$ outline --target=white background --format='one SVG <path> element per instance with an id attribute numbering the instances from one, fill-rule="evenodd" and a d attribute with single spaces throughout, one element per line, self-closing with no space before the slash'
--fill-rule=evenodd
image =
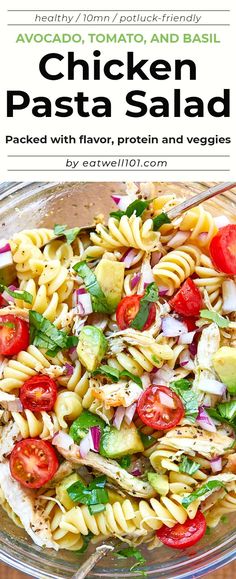
<path id="1" fill-rule="evenodd" d="M 231 9 L 230 16 L 225 13 L 202 14 L 205 23 L 216 22 L 231 22 L 231 26 L 162 26 L 96 26 L 86 27 L 46 26 L 23 26 L 32 21 L 33 14 L 23 13 L 24 9 L 56 10 L 107 9 L 127 9 L 127 2 L 89 1 L 78 7 L 78 1 L 52 0 L 20 1 L 21 13 L 8 13 L 7 9 L 19 9 L 19 0 L 1 1 L 1 87 L 0 98 L 1 132 L 0 154 L 1 160 L 1 180 L 15 181 L 50 180 L 91 180 L 95 181 L 126 180 L 216 180 L 233 180 L 235 176 L 235 94 L 233 85 L 235 74 L 235 51 L 233 23 L 234 17 L 234 1 L 226 0 L 223 5 L 219 0 L 182 0 L 178 2 L 163 0 L 161 4 L 150 0 L 145 9 L 184 10 Z M 101 61 L 117 58 L 124 60 L 127 51 L 134 51 L 136 61 L 146 57 L 151 61 L 161 58 L 173 63 L 175 59 L 194 59 L 197 66 L 197 81 L 189 81 L 186 74 L 184 80 L 175 82 L 173 73 L 167 81 L 148 80 L 112 81 L 105 79 L 98 81 L 69 81 L 65 78 L 54 82 L 44 79 L 39 73 L 38 64 L 43 55 L 50 51 L 66 54 L 68 50 L 74 51 L 78 58 L 92 59 L 92 51 L 98 48 L 102 53 Z M 171 103 L 174 88 L 181 88 L 182 98 L 199 95 L 206 103 L 211 97 L 223 94 L 223 88 L 231 88 L 231 119 L 209 117 L 207 113 L 204 119 L 183 117 L 175 119 L 170 112 L 170 118 L 154 118 L 148 115 L 135 119 L 125 116 L 126 109 L 125 94 L 132 90 L 143 90 L 147 93 L 145 101 L 148 105 L 150 97 L 165 96 Z M 75 96 L 79 90 L 91 97 L 102 95 L 109 97 L 112 102 L 112 118 L 79 117 L 76 112 L 70 117 L 37 118 L 32 115 L 30 106 L 24 111 L 16 112 L 12 119 L 6 117 L 6 90 L 24 90 L 32 97 L 49 96 L 52 102 L 59 96 Z M 175 33 L 181 36 L 186 32 L 193 34 L 216 33 L 222 43 L 216 44 L 133 44 L 58 44 L 15 44 L 18 33 L 47 33 L 81 33 L 86 40 L 88 32 L 116 34 L 131 32 L 143 34 L 148 39 L 155 33 Z M 19 138 L 28 134 L 33 137 L 66 135 L 111 136 L 116 140 L 117 136 L 145 136 L 149 134 L 160 138 L 164 136 L 211 136 L 232 137 L 232 145 L 203 146 L 197 145 L 125 145 L 121 147 L 101 145 L 53 145 L 5 144 L 6 134 Z M 79 161 L 80 169 L 82 160 L 75 155 L 107 155 L 128 156 L 153 155 L 168 162 L 168 169 L 116 171 L 89 170 L 79 171 L 66 170 L 66 159 Z M 128 9 L 137 11 L 144 8 L 143 3 L 129 0 Z M 166 157 L 166 155 L 192 155 L 192 157 Z M 6 26 L 15 22 L 20 26 Z M 25 157 L 12 157 L 12 155 L 25 155 Z"/>

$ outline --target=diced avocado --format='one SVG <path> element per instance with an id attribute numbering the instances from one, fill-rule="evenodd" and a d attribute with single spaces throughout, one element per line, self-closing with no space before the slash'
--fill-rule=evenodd
<path id="1" fill-rule="evenodd" d="M 158 494 L 163 495 L 167 495 L 169 491 L 169 487 L 168 476 L 166 475 L 154 473 L 150 472 L 149 474 L 148 472 L 148 480 L 153 488 L 157 491 Z"/>
<path id="2" fill-rule="evenodd" d="M 104 356 L 107 349 L 107 341 L 102 331 L 98 327 L 88 325 L 83 327 L 79 335 L 79 340 L 78 344 L 77 349 L 78 358 L 88 371 L 94 371 L 98 367 Z"/>
<path id="3" fill-rule="evenodd" d="M 123 425 L 119 431 L 113 427 L 109 427 L 105 428 L 101 438 L 100 449 L 99 451 L 101 455 L 110 458 L 120 458 L 125 455 L 143 452 L 144 448 L 139 434 L 134 424 L 129 425 L 131 426 Z"/>
<path id="4" fill-rule="evenodd" d="M 103 419 L 87 410 L 84 410 L 76 420 L 71 425 L 69 433 L 70 435 L 77 444 L 80 440 L 86 436 L 89 430 L 93 426 L 99 426 L 103 432 L 106 425 Z"/>
<path id="5" fill-rule="evenodd" d="M 124 274 L 125 268 L 124 263 L 113 261 L 105 258 L 100 261 L 95 270 L 95 274 L 98 282 L 103 292 L 112 311 L 115 311 L 118 304 L 121 300 L 122 296 L 124 279 Z"/>
<path id="6" fill-rule="evenodd" d="M 9 285 L 15 280 L 16 276 L 16 272 L 15 265 L 14 265 L 11 251 L 9 250 L 10 251 L 5 251 L 2 253 L 0 253 L 0 284 L 7 286 Z M 7 244 L 8 244 L 7 240 L 0 240 L 0 246 L 2 247 Z"/>
<path id="7" fill-rule="evenodd" d="M 231 347 L 227 346 L 222 346 L 224 347 L 219 348 L 217 352 L 213 356 L 213 365 L 216 372 L 220 378 L 222 382 L 226 385 L 228 390 L 230 394 L 236 394 L 236 348 Z"/>
<path id="8" fill-rule="evenodd" d="M 78 481 L 84 482 L 81 478 L 77 473 L 74 473 L 69 476 L 63 479 L 57 487 L 56 485 L 56 497 L 61 503 L 65 508 L 69 510 L 75 506 L 75 504 L 69 496 L 67 490 L 71 485 Z"/>

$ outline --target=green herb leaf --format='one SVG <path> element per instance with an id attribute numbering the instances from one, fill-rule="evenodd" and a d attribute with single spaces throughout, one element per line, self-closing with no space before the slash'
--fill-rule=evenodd
<path id="1" fill-rule="evenodd" d="M 105 510 L 106 510 L 106 506 L 103 504 L 97 504 L 93 505 L 88 505 L 88 508 L 91 515 L 93 515 L 101 512 Z"/>
<path id="2" fill-rule="evenodd" d="M 120 559 L 124 559 L 131 557 L 135 558 L 138 563 L 138 565 L 144 564 L 146 563 L 146 559 L 143 556 L 140 550 L 135 547 L 128 547 L 120 550 L 115 553 L 114 554 Z M 136 563 L 130 570 L 134 569 L 137 565 Z"/>
<path id="3" fill-rule="evenodd" d="M 50 356 L 56 355 L 59 351 L 64 349 L 68 349 L 77 345 L 78 343 L 78 338 L 75 336 L 69 336 L 64 332 L 56 328 L 52 323 L 39 313 L 33 310 L 29 310 L 30 334 L 30 343 L 40 348 L 47 349 L 46 354 Z"/>
<path id="4" fill-rule="evenodd" d="M 87 505 L 88 506 L 101 504 L 105 504 L 109 502 L 108 494 L 105 488 L 106 481 L 106 477 L 102 476 L 95 479 L 86 487 L 82 482 L 78 481 L 67 488 L 68 494 L 73 501 L 76 502 Z"/>
<path id="5" fill-rule="evenodd" d="M 198 499 L 198 498 L 203 497 L 212 491 L 219 488 L 224 488 L 224 484 L 221 481 L 217 480 L 212 480 L 210 481 L 209 481 L 203 485 L 198 489 L 194 491 L 190 494 L 188 496 L 184 497 L 182 501 L 182 505 L 186 508 L 193 502 Z"/>
<path id="6" fill-rule="evenodd" d="M 183 455 L 182 458 L 182 460 L 179 466 L 179 471 L 183 473 L 188 473 L 186 474 L 192 475 L 198 471 L 200 467 L 199 463 L 196 462 L 188 458 L 187 456 Z"/>
<path id="7" fill-rule="evenodd" d="M 125 455 L 127 456 L 124 456 L 119 460 L 118 461 L 121 467 L 122 468 L 126 469 L 130 466 L 131 462 L 131 458 L 130 455 Z"/>
<path id="8" fill-rule="evenodd" d="M 80 228 L 78 227 L 67 229 L 67 226 L 65 225 L 55 225 L 54 228 L 54 232 L 55 236 L 59 237 L 60 236 L 65 236 L 68 244 L 70 244 L 75 240 L 78 235 L 80 231 Z"/>
<path id="9" fill-rule="evenodd" d="M 180 397 L 185 408 L 185 417 L 193 421 L 197 417 L 198 411 L 198 398 L 195 392 L 190 389 L 191 385 L 192 385 L 190 381 L 183 379 L 179 380 L 170 384 L 170 388 Z"/>
<path id="10" fill-rule="evenodd" d="M 8 287 L 1 284 L 0 285 L 0 293 L 3 293 L 5 290 L 12 298 L 22 300 L 27 303 L 32 304 L 33 300 L 33 296 L 29 292 L 21 290 L 15 290 L 13 291 L 8 288 Z"/>
<path id="11" fill-rule="evenodd" d="M 89 267 L 85 260 L 74 265 L 73 268 L 84 281 L 87 290 L 91 295 L 93 310 L 94 312 L 107 313 L 113 313 L 113 309 L 109 305 L 103 292 L 99 284 L 95 275 Z"/>
<path id="12" fill-rule="evenodd" d="M 164 224 L 171 223 L 171 221 L 167 214 L 164 211 L 157 216 L 153 218 L 153 230 L 156 231 Z"/>
<path id="13" fill-rule="evenodd" d="M 150 303 L 155 303 L 158 299 L 158 288 L 154 282 L 147 285 L 147 287 L 145 291 L 145 295 L 141 298 L 139 306 L 139 310 L 129 326 L 137 330 L 142 330 L 146 323 L 149 315 L 150 307 Z"/>
<path id="14" fill-rule="evenodd" d="M 135 213 L 137 217 L 142 215 L 142 214 L 153 200 L 149 200 L 145 201 L 143 200 L 137 199 L 129 205 L 125 211 L 118 210 L 110 213 L 110 216 L 120 220 L 123 215 L 125 215 L 128 217 L 130 217 Z"/>
<path id="15" fill-rule="evenodd" d="M 206 309 L 200 311 L 200 316 L 201 318 L 209 320 L 216 323 L 220 328 L 225 328 L 229 326 L 230 321 L 214 311 L 210 311 Z"/>
<path id="16" fill-rule="evenodd" d="M 236 429 L 236 401 L 234 400 L 235 401 L 221 403 L 215 408 L 208 408 L 207 411 L 208 413 L 212 418 L 217 420 L 222 423 L 226 423 L 230 425 L 235 431 Z"/>
<path id="17" fill-rule="evenodd" d="M 143 434 L 145 433 L 140 432 L 140 436 L 145 449 L 149 447 L 156 442 L 156 438 L 155 438 L 151 435 Z"/>
<path id="18" fill-rule="evenodd" d="M 89 531 L 89 533 L 87 535 L 83 536 L 83 545 L 80 550 L 75 551 L 75 553 L 80 554 L 84 553 L 87 549 L 91 539 L 92 539 L 94 535 Z"/>
<path id="19" fill-rule="evenodd" d="M 220 520 L 223 524 L 227 524 L 229 521 L 228 517 L 226 516 L 228 515 L 222 515 Z"/>
<path id="20" fill-rule="evenodd" d="M 108 365 L 102 365 L 94 371 L 93 370 L 92 375 L 96 375 L 101 374 L 105 375 L 115 382 L 117 382 L 122 378 L 127 377 L 134 381 L 138 386 L 142 387 L 142 383 L 141 378 L 137 376 L 126 370 L 120 371 L 119 370 Z"/>

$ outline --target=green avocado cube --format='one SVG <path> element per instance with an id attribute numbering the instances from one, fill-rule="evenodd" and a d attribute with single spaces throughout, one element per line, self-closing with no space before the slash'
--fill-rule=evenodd
<path id="1" fill-rule="evenodd" d="M 87 370 L 91 372 L 95 370 L 100 364 L 106 352 L 107 348 L 107 341 L 102 331 L 98 327 L 88 325 L 83 327 L 79 335 L 79 341 L 77 347 L 77 351 L 78 357 L 81 363 L 85 366 Z"/>

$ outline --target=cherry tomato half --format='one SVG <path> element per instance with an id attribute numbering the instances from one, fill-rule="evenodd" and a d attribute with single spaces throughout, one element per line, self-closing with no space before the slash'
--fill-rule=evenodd
<path id="1" fill-rule="evenodd" d="M 136 316 L 139 310 L 140 306 L 140 301 L 144 295 L 135 295 L 124 297 L 118 305 L 116 312 L 116 317 L 117 323 L 120 329 L 123 330 L 129 327 L 131 323 Z M 156 308 L 154 303 L 150 303 L 149 310 L 149 314 L 146 322 L 142 330 L 146 330 L 152 325 L 155 320 L 156 314 Z"/>
<path id="2" fill-rule="evenodd" d="M 236 275 L 236 224 L 230 224 L 226 226 L 221 228 L 217 234 L 212 240 L 209 247 L 210 253 L 211 258 L 216 268 L 220 271 L 226 273 L 230 275 Z"/>
<path id="3" fill-rule="evenodd" d="M 172 299 L 169 302 L 172 309 L 176 312 L 185 316 L 198 316 L 199 312 L 203 305 L 201 293 L 194 283 L 191 278 L 188 278 L 183 284 L 182 286 Z"/>
<path id="4" fill-rule="evenodd" d="M 53 379 L 46 375 L 41 374 L 32 377 L 25 382 L 21 388 L 19 396 L 22 404 L 24 408 L 33 411 L 48 411 L 52 410 L 56 400 L 57 396 L 57 385 Z"/>
<path id="5" fill-rule="evenodd" d="M 143 423 L 157 430 L 169 430 L 178 424 L 184 415 L 184 407 L 179 397 L 169 388 L 165 386 L 155 386 L 153 385 L 146 389 L 139 398 L 137 406 L 137 411 L 139 416 Z"/>
<path id="6" fill-rule="evenodd" d="M 176 524 L 174 527 L 170 528 L 164 525 L 157 531 L 157 535 L 161 542 L 167 546 L 171 548 L 178 549 L 184 549 L 192 546 L 196 543 L 202 538 L 205 533 L 206 529 L 206 520 L 201 511 L 198 511 L 194 519 L 187 519 L 184 524 Z"/>
<path id="7" fill-rule="evenodd" d="M 29 438 L 21 441 L 16 444 L 10 456 L 10 468 L 12 477 L 26 487 L 31 488 L 39 488 L 52 479 L 58 468 L 59 464 L 55 451 L 51 444 L 47 441 Z"/>
<path id="8" fill-rule="evenodd" d="M 29 345 L 29 324 L 24 320 L 18 317 L 11 314 L 5 315 L 0 315 L 0 354 L 4 356 L 12 356 L 18 354 L 21 350 L 25 350 Z"/>

